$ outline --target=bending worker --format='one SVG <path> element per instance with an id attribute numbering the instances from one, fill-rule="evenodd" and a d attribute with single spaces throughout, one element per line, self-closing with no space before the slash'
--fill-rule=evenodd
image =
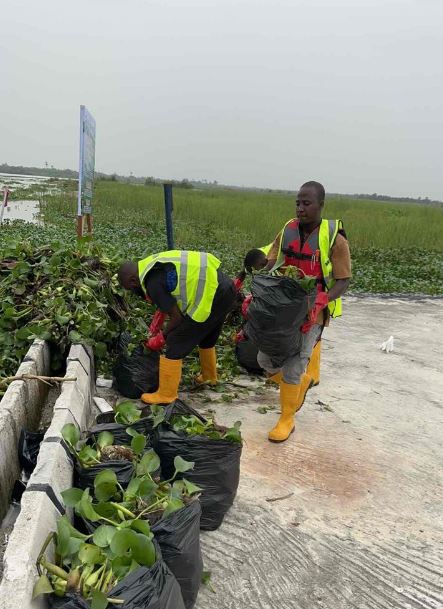
<path id="1" fill-rule="evenodd" d="M 269 357 L 260 351 L 258 355 L 258 362 L 262 368 L 272 375 L 271 379 L 278 383 L 280 387 L 281 415 L 277 424 L 269 434 L 269 440 L 275 442 L 285 441 L 294 429 L 294 415 L 302 406 L 309 388 L 319 383 L 320 377 L 319 369 L 320 365 L 321 336 L 324 327 L 329 324 L 330 317 L 340 317 L 342 308 L 341 297 L 349 286 L 351 275 L 351 261 L 348 243 L 341 220 L 322 220 L 322 213 L 325 201 L 325 189 L 319 182 L 310 181 L 304 184 L 299 190 L 296 201 L 296 218 L 289 220 L 277 236 L 267 255 L 268 261 L 267 270 L 276 269 L 284 273 L 285 267 L 296 266 L 301 272 L 301 276 L 308 275 L 317 277 L 317 295 L 314 306 L 302 328 L 302 347 L 300 353 L 288 359 L 280 369 L 273 368 Z"/>
<path id="2" fill-rule="evenodd" d="M 219 269 L 221 262 L 213 254 L 200 252 L 171 250 L 152 255 L 137 262 L 124 262 L 118 272 L 118 279 L 123 288 L 127 289 L 155 304 L 161 312 L 170 316 L 165 331 L 157 328 L 158 333 L 146 342 L 149 349 L 159 351 L 166 345 L 165 356 L 160 357 L 159 388 L 155 393 L 141 395 L 142 401 L 149 404 L 164 404 L 171 403 L 177 398 L 182 369 L 182 360 L 198 345 L 200 349 L 201 374 L 197 378 L 197 382 L 215 384 L 217 379 L 215 346 L 227 315 L 234 305 L 236 293 L 232 280 Z"/>

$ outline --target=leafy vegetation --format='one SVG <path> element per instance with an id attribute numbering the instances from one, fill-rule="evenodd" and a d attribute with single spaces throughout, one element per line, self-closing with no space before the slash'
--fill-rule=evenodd
<path id="1" fill-rule="evenodd" d="M 136 526 L 133 522 L 129 528 L 126 524 L 101 525 L 90 535 L 83 534 L 73 527 L 65 515 L 57 522 L 57 533 L 53 533 L 48 537 L 38 560 L 38 565 L 42 572 L 34 587 L 33 597 L 53 593 L 60 597 L 70 592 L 78 593 L 91 602 L 91 609 L 104 609 L 110 604 L 117 605 L 123 602 L 107 596 L 112 588 L 122 579 L 141 566 L 151 567 L 156 561 L 156 552 L 149 523 L 140 520 Z M 88 502 L 88 492 L 84 491 L 84 498 L 84 511 L 89 513 L 90 519 L 98 521 L 99 517 Z M 51 563 L 44 555 L 51 540 L 55 543 L 55 562 Z"/>
<path id="2" fill-rule="evenodd" d="M 173 415 L 168 423 L 175 432 L 182 432 L 191 436 L 203 436 L 215 440 L 226 440 L 237 443 L 241 443 L 242 439 L 240 429 L 241 425 L 240 421 L 235 422 L 234 426 L 230 428 L 223 427 L 216 424 L 212 418 L 204 422 L 194 415 Z"/>
<path id="3" fill-rule="evenodd" d="M 126 430 L 131 439 L 131 446 L 114 445 L 114 438 L 112 433 L 108 431 L 103 431 L 99 433 L 96 441 L 90 439 L 89 441 L 81 440 L 78 428 L 75 424 L 69 423 L 63 426 L 62 431 L 62 435 L 71 453 L 76 459 L 80 466 L 84 468 L 88 468 L 101 463 L 118 460 L 136 462 L 141 461 L 147 442 L 147 438 L 130 427 Z"/>

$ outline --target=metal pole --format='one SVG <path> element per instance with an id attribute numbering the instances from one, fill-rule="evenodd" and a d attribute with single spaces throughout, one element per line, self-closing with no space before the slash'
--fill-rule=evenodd
<path id="1" fill-rule="evenodd" d="M 172 184 L 166 184 L 165 182 L 164 187 L 165 210 L 166 226 L 167 242 L 168 250 L 174 249 L 173 224 L 173 218 L 172 220 L 173 207 Z"/>

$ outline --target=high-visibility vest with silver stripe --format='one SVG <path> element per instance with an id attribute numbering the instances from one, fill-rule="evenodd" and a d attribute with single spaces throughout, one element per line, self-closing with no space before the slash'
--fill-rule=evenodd
<path id="1" fill-rule="evenodd" d="M 271 243 L 265 246 L 259 247 L 258 249 L 263 252 L 266 256 L 268 255 L 272 247 L 274 242 Z"/>
<path id="2" fill-rule="evenodd" d="M 320 251 L 320 259 L 323 278 L 328 292 L 335 283 L 332 273 L 333 269 L 331 259 L 330 261 L 331 250 L 334 244 L 339 230 L 344 228 L 341 220 L 332 220 L 322 219 L 318 233 L 318 248 Z M 284 252 L 288 244 L 300 238 L 298 227 L 293 227 L 289 226 L 295 221 L 292 219 L 285 224 L 281 234 L 278 258 L 273 270 L 281 266 L 284 262 L 285 257 Z M 332 317 L 339 317 L 342 313 L 342 299 L 338 298 L 328 304 L 329 311 Z"/>
<path id="3" fill-rule="evenodd" d="M 175 267 L 177 275 L 177 287 L 170 293 L 177 299 L 177 304 L 181 312 L 187 315 L 197 322 L 205 322 L 210 315 L 214 298 L 218 285 L 217 270 L 221 263 L 215 256 L 209 253 L 192 251 L 171 250 L 152 255 L 138 262 L 138 271 L 142 289 L 146 294 L 146 289 L 144 284 L 146 276 L 157 263 L 165 264 L 172 263 Z"/>

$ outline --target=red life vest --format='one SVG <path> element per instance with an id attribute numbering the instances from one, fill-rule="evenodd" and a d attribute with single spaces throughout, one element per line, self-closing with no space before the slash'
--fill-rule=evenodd
<path id="1" fill-rule="evenodd" d="M 299 229 L 299 221 L 295 219 L 287 224 L 282 235 L 281 246 L 281 250 L 284 256 L 284 266 L 295 266 L 301 270 L 303 275 L 307 275 L 316 277 L 320 284 L 323 277 L 320 255 L 319 238 L 319 227 L 313 230 L 301 246 L 301 237 Z"/>

